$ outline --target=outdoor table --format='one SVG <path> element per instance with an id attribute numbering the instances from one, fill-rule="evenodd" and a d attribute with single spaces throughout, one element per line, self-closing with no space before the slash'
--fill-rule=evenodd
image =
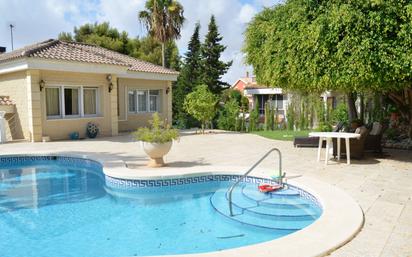
<path id="1" fill-rule="evenodd" d="M 325 162 L 326 166 L 328 163 L 330 146 L 332 142 L 332 138 L 337 138 L 337 148 L 338 160 L 340 160 L 341 150 L 341 138 L 345 139 L 346 150 L 347 164 L 350 164 L 350 146 L 349 142 L 350 138 L 359 138 L 360 134 L 355 133 L 335 132 L 311 132 L 310 134 L 309 132 L 309 137 L 319 137 L 319 144 L 318 149 L 317 160 L 319 163 L 320 159 L 321 151 L 323 140 L 326 140 L 326 145 Z"/>

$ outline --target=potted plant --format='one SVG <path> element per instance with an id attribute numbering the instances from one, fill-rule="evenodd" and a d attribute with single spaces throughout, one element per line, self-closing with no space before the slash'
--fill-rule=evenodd
<path id="1" fill-rule="evenodd" d="M 165 165 L 163 158 L 170 150 L 172 146 L 173 140 L 179 139 L 179 134 L 178 130 L 172 128 L 167 124 L 161 120 L 158 113 L 154 113 L 150 122 L 151 126 L 149 127 L 140 128 L 135 132 L 135 136 L 136 140 L 141 141 L 143 149 L 150 158 L 148 165 L 150 167 L 161 167 Z"/>

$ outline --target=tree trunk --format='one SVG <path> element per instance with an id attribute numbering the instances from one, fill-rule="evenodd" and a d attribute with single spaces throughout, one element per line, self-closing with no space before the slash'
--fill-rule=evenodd
<path id="1" fill-rule="evenodd" d="M 363 123 L 364 123 L 365 109 L 364 96 L 362 93 L 360 96 L 360 119 L 362 122 Z"/>
<path id="2" fill-rule="evenodd" d="M 407 103 L 409 107 L 409 138 L 412 139 L 412 89 L 407 89 L 407 92 L 406 90 L 407 95 L 408 103 Z"/>
<path id="3" fill-rule="evenodd" d="M 348 93 L 347 97 L 348 97 L 347 101 L 348 105 L 348 108 L 349 122 L 353 122 L 351 121 L 358 119 L 358 116 L 355 104 L 356 100 L 356 93 Z"/>
<path id="4" fill-rule="evenodd" d="M 163 42 L 161 43 L 162 49 L 162 66 L 165 67 L 165 43 Z"/>
<path id="5" fill-rule="evenodd" d="M 389 97 L 398 108 L 398 110 L 403 119 L 409 124 L 409 129 L 408 133 L 410 138 L 412 139 L 412 88 L 408 88 L 401 92 L 392 92 L 388 94 Z"/>

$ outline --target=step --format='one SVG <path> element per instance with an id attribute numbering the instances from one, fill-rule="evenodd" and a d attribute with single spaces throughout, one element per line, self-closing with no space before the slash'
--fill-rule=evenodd
<path id="1" fill-rule="evenodd" d="M 255 207 L 261 205 L 272 205 L 278 208 L 292 209 L 295 208 L 307 208 L 313 206 L 309 202 L 299 197 L 292 196 L 290 197 L 279 197 L 271 198 L 269 197 L 259 201 L 254 200 L 245 196 L 242 192 L 244 186 L 240 185 L 233 189 L 232 196 L 232 203 L 238 207 L 243 209 L 244 208 L 250 208 Z M 227 193 L 227 189 L 217 190 L 220 192 L 221 190 Z M 228 199 L 228 195 L 226 195 L 226 199 Z M 265 195 L 264 192 L 260 194 Z"/>
<path id="2" fill-rule="evenodd" d="M 232 203 L 238 207 L 241 208 L 249 208 L 258 206 L 258 205 L 257 201 L 244 197 L 244 195 L 242 193 L 242 189 L 244 186 L 240 185 L 234 189 L 232 193 Z M 223 193 L 224 198 L 228 201 L 227 189 L 221 189 L 217 191 L 216 192 L 216 193 L 221 194 Z"/>
<path id="3" fill-rule="evenodd" d="M 263 193 L 258 190 L 258 185 L 256 184 L 251 184 L 244 186 L 242 189 L 242 193 L 248 198 L 252 200 L 259 201 L 271 198 L 278 197 L 300 197 L 300 195 L 298 191 L 291 189 L 282 189 L 278 191 L 266 193 Z"/>
<path id="4" fill-rule="evenodd" d="M 258 215 L 273 216 L 271 217 L 275 216 L 289 220 L 292 219 L 311 219 L 319 215 L 319 213 L 313 206 L 308 203 L 304 205 L 282 204 L 265 204 L 261 205 L 261 204 L 257 202 L 253 202 L 248 199 L 244 199 L 242 195 L 239 195 L 235 188 L 232 195 L 232 206 L 236 207 L 239 213 L 246 211 L 253 215 Z M 226 189 L 222 190 L 219 190 L 215 193 L 217 198 L 219 197 L 226 200 L 228 206 L 228 200 L 227 193 Z M 291 201 L 287 202 L 291 204 Z"/>
<path id="5" fill-rule="evenodd" d="M 314 208 L 296 208 L 291 209 L 279 208 L 272 206 L 268 206 L 262 205 L 264 206 L 259 206 L 246 209 L 243 211 L 248 212 L 252 214 L 264 216 L 268 216 L 287 217 L 298 219 L 315 219 L 320 216 L 320 211 Z"/>
<path id="6" fill-rule="evenodd" d="M 210 201 L 215 210 L 221 214 L 233 220 L 235 220 L 244 224 L 273 229 L 282 230 L 288 230 L 295 231 L 303 228 L 312 223 L 315 219 L 315 217 L 307 215 L 303 216 L 297 216 L 289 215 L 279 216 L 263 214 L 263 215 L 258 214 L 249 212 L 249 210 L 246 210 L 235 205 L 232 205 L 233 209 L 234 216 L 230 216 L 229 205 L 226 197 L 226 193 L 227 189 L 222 189 L 217 191 L 210 197 Z"/>

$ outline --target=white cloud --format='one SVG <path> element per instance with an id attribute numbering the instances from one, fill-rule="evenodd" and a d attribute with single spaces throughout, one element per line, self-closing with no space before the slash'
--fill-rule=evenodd
<path id="1" fill-rule="evenodd" d="M 249 4 L 244 4 L 246 5 L 243 5 L 239 12 L 238 19 L 241 23 L 246 23 L 250 22 L 250 20 L 254 17 L 257 12 L 257 11 L 254 7 Z"/>
<path id="2" fill-rule="evenodd" d="M 128 32 L 130 36 L 135 36 L 143 34 L 144 30 L 138 19 L 138 11 L 143 10 L 145 2 L 144 0 L 129 0 L 124 4 L 120 4 L 118 0 L 101 0 L 99 6 L 98 21 L 102 22 L 105 21 L 109 21 L 112 26 L 120 30 L 124 30 Z"/>
<path id="3" fill-rule="evenodd" d="M 117 0 L 45 0 L 41 1 L 25 0 L 0 0 L 0 46 L 6 46 L 10 51 L 10 32 L 7 25 L 9 21 L 16 25 L 14 36 L 15 48 L 50 38 L 56 38 L 58 34 L 63 31 L 71 32 L 74 26 L 79 26 L 85 23 L 109 21 L 112 26 L 128 32 L 130 36 L 143 35 L 144 31 L 137 18 L 138 11 L 143 10 L 145 0 L 129 0 L 121 3 Z M 215 15 L 219 30 L 223 38 L 222 43 L 228 47 L 221 57 L 226 61 L 233 60 L 233 65 L 223 79 L 229 83 L 235 82 L 237 78 L 244 75 L 247 70 L 251 72 L 251 68 L 244 65 L 242 47 L 244 38 L 243 33 L 249 20 L 264 6 L 271 6 L 280 0 L 249 0 L 247 4 L 242 0 L 210 0 L 206 1 L 186 0 L 180 0 L 185 9 L 186 22 L 182 31 L 182 37 L 177 43 L 182 55 L 186 51 L 187 45 L 194 29 L 195 23 L 199 21 L 201 25 L 201 40 L 204 39 L 211 14 Z"/>

